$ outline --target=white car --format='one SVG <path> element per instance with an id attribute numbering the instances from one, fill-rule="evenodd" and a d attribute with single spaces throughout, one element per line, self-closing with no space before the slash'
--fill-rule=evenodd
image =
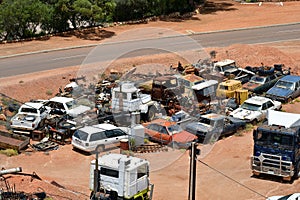
<path id="1" fill-rule="evenodd" d="M 17 114 L 12 117 L 10 123 L 11 123 L 11 127 L 13 130 L 13 132 L 25 134 L 29 134 L 30 135 L 32 131 L 40 127 L 41 128 L 44 124 L 44 120 L 48 115 L 48 113 L 45 107 L 42 103 L 28 102 L 24 103 L 19 109 Z"/>
<path id="2" fill-rule="evenodd" d="M 280 110 L 282 106 L 281 102 L 277 101 L 274 101 L 268 98 L 259 96 L 255 96 L 248 99 L 238 108 L 230 113 L 230 116 L 236 118 L 241 119 L 254 124 L 265 119 L 266 118 L 267 110 Z"/>
<path id="3" fill-rule="evenodd" d="M 57 113 L 66 114 L 67 114 L 72 117 L 76 117 L 81 114 L 91 109 L 89 106 L 81 105 L 78 102 L 78 101 L 72 98 L 64 97 L 54 97 L 49 100 L 49 101 L 45 103 L 46 108 L 49 110 L 56 110 Z"/>
<path id="4" fill-rule="evenodd" d="M 112 147 L 118 145 L 122 139 L 128 139 L 128 135 L 125 131 L 120 128 L 110 124 L 107 124 L 103 123 L 105 124 L 101 124 L 90 126 L 86 126 L 75 131 L 75 132 L 72 137 L 72 142 L 71 142 L 73 147 L 84 151 L 87 152 L 91 152 L 95 151 L 97 147 L 100 152 L 103 152 L 108 147 Z"/>
<path id="5" fill-rule="evenodd" d="M 296 200 L 300 199 L 300 193 L 293 193 L 295 194 L 291 194 L 284 196 L 276 196 L 268 197 L 267 200 Z"/>

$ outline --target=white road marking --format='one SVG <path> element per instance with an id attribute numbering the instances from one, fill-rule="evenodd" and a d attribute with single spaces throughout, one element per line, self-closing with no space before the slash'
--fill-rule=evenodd
<path id="1" fill-rule="evenodd" d="M 82 57 L 86 57 L 86 55 L 84 54 L 80 54 L 82 55 L 77 55 L 65 57 L 61 57 L 52 59 L 53 60 L 64 60 L 73 58 Z"/>
<path id="2" fill-rule="evenodd" d="M 280 32 L 284 33 L 287 32 L 285 33 L 294 32 L 300 32 L 300 29 L 297 29 L 293 30 L 289 30 L 277 31 Z"/>

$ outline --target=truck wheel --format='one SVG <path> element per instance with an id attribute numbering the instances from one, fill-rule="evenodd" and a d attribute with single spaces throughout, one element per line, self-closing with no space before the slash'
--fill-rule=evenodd
<path id="1" fill-rule="evenodd" d="M 298 179 L 300 176 L 300 172 L 299 168 L 300 166 L 300 162 L 298 162 L 296 168 L 295 167 L 295 172 L 293 177 L 294 179 Z"/>

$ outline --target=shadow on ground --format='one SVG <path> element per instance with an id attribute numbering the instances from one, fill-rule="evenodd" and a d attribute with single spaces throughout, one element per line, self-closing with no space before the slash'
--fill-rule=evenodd
<path id="1" fill-rule="evenodd" d="M 218 11 L 233 11 L 238 9 L 236 8 L 231 7 L 234 5 L 233 3 L 223 2 L 218 3 L 214 2 L 207 1 L 202 7 L 200 13 L 203 14 L 213 14 L 217 12 Z"/>
<path id="2" fill-rule="evenodd" d="M 90 40 L 97 41 L 112 37 L 113 36 L 115 35 L 115 32 L 104 30 L 100 28 L 96 27 L 92 27 L 94 28 L 90 28 L 79 30 L 74 30 L 63 33 L 60 33 L 59 36 L 66 37 L 70 37 L 75 36 L 78 38 L 85 40 Z"/>

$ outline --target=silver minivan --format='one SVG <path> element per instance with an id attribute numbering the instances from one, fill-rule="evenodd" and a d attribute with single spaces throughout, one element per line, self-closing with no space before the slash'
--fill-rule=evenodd
<path id="1" fill-rule="evenodd" d="M 128 134 L 122 130 L 118 127 L 110 124 L 97 124 L 99 125 L 87 126 L 81 128 L 76 131 L 75 132 L 72 137 L 72 144 L 73 148 L 75 148 L 88 152 L 92 152 L 96 150 L 96 149 L 98 145 L 98 150 L 99 152 L 103 152 L 106 148 L 118 145 L 119 145 L 121 139 L 128 139 Z"/>

